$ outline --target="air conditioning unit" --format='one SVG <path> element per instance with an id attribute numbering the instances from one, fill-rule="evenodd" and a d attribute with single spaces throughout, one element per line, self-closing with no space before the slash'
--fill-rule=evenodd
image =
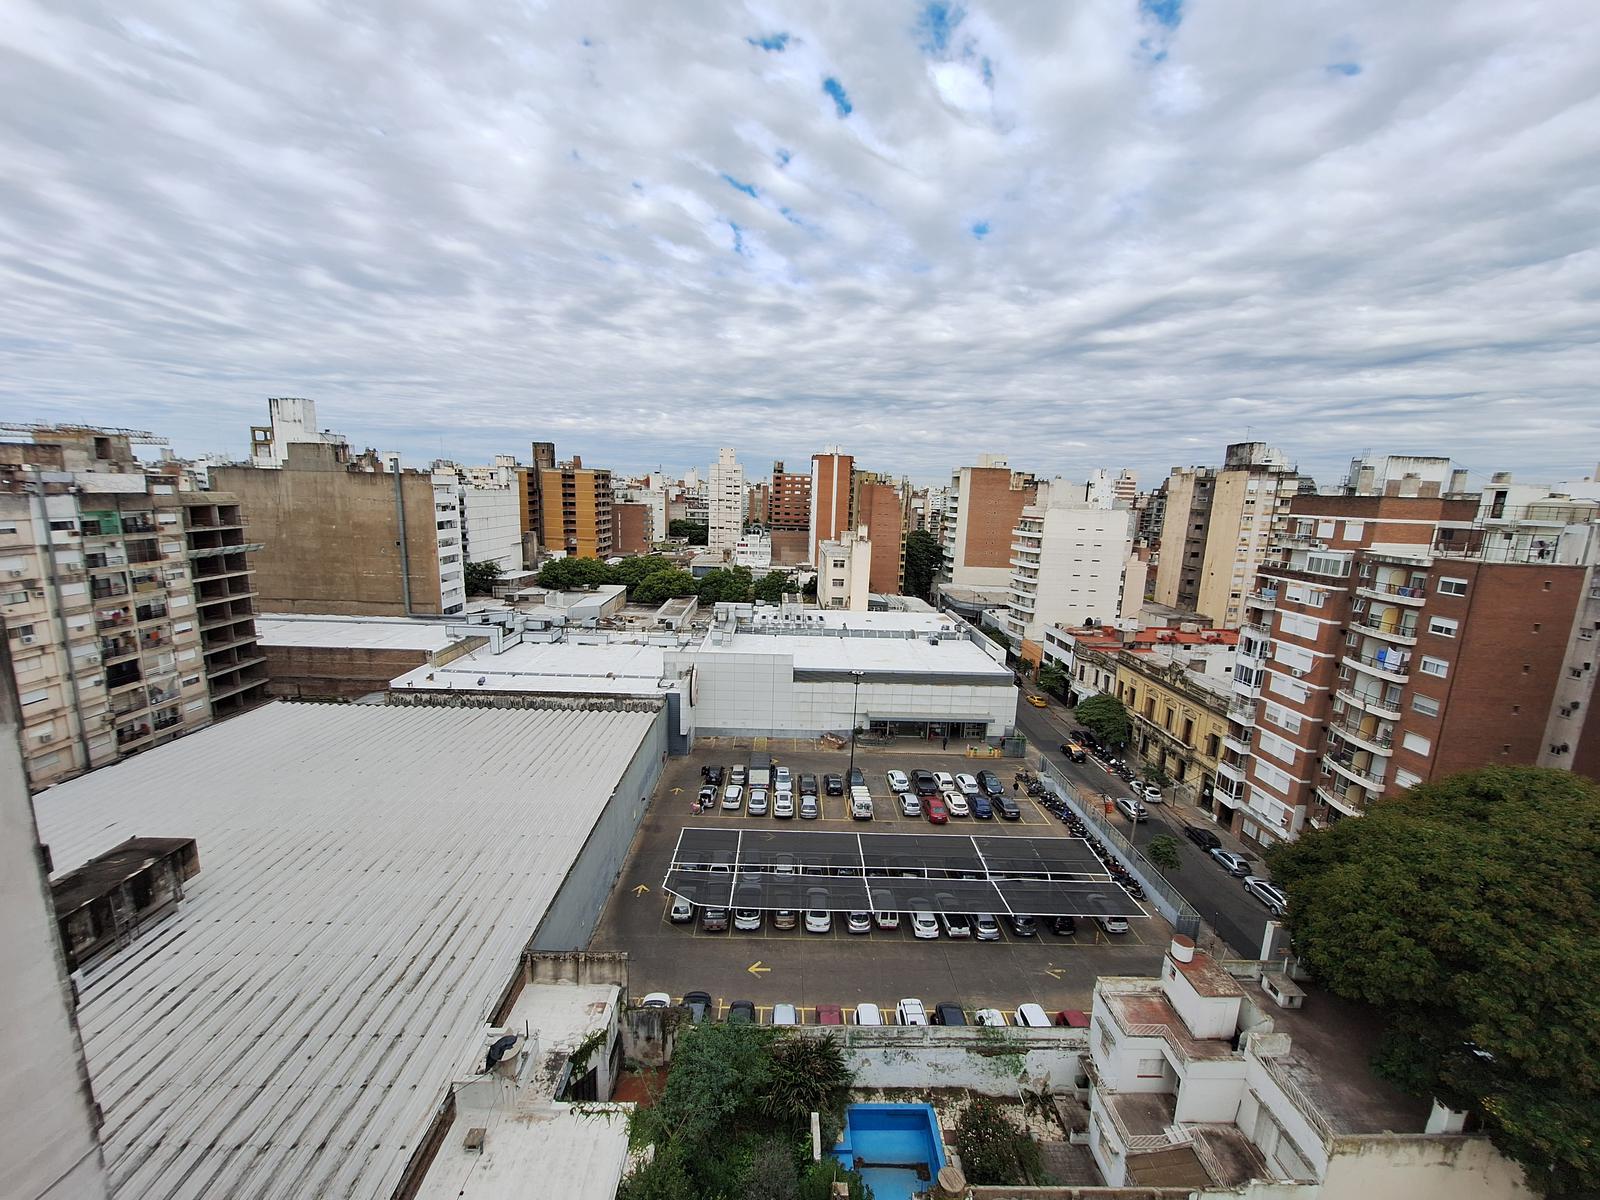
<path id="1" fill-rule="evenodd" d="M 36 635 L 22 635 L 19 639 L 22 645 L 32 645 L 36 643 L 37 639 Z"/>
<path id="2" fill-rule="evenodd" d="M 24 573 L 23 569 L 11 569 L 9 573 L 11 577 L 15 578 L 22 577 Z"/>
<path id="3" fill-rule="evenodd" d="M 34 735 L 37 743 L 42 744 L 48 744 L 54 740 L 54 731 L 42 731 Z"/>
<path id="4" fill-rule="evenodd" d="M 1290 674 L 1295 678 L 1304 678 L 1304 671 L 1300 669 L 1290 668 Z"/>

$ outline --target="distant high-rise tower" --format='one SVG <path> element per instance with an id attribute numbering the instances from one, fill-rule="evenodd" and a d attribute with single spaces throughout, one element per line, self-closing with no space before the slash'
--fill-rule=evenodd
<path id="1" fill-rule="evenodd" d="M 838 540 L 840 535 L 852 526 L 851 504 L 854 460 L 853 456 L 842 453 L 839 447 L 830 447 L 826 452 L 812 456 L 812 475 L 809 541 L 812 563 L 818 563 L 821 542 Z"/>
<path id="2" fill-rule="evenodd" d="M 746 500 L 744 474 L 732 448 L 720 448 L 717 462 L 711 466 L 709 474 L 709 513 L 708 550 L 714 553 L 730 554 L 742 535 L 744 511 Z"/>

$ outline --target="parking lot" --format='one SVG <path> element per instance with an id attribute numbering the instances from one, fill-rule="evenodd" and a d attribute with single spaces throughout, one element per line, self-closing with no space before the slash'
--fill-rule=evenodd
<path id="1" fill-rule="evenodd" d="M 850 934 L 842 913 L 835 914 L 828 934 L 774 928 L 771 913 L 764 914 L 759 931 L 706 932 L 699 920 L 677 925 L 668 918 L 672 899 L 661 887 L 684 827 L 970 836 L 1063 837 L 1069 833 L 1059 820 L 1023 794 L 1017 797 L 1020 819 L 953 817 L 946 826 L 902 814 L 885 779 L 889 769 L 977 774 L 983 767 L 995 770 L 1009 795 L 1018 761 L 974 759 L 932 747 L 857 748 L 855 759 L 873 796 L 875 814 L 871 823 L 850 820 L 847 797 L 821 796 L 821 815 L 813 820 L 748 815 L 745 809 L 693 812 L 705 764 L 749 763 L 749 742 L 701 744 L 693 755 L 667 761 L 660 784 L 591 944 L 592 950 L 627 951 L 633 993 L 707 991 L 718 1004 L 748 998 L 765 1014 L 777 1001 L 795 1004 L 809 1020 L 818 1004 L 854 1005 L 871 1001 L 890 1011 L 901 997 L 1010 1011 L 1023 1002 L 1036 1002 L 1049 1011 L 1088 1007 L 1094 981 L 1100 975 L 1148 975 L 1156 973 L 1171 931 L 1158 915 L 1135 919 L 1126 934 L 1108 935 L 1091 920 L 1080 919 L 1072 936 L 1055 936 L 1044 922 L 1037 936 L 1021 938 L 1002 917 L 998 941 L 916 939 L 903 916 L 898 929 Z M 798 782 L 801 773 L 847 773 L 849 750 L 770 751 Z"/>

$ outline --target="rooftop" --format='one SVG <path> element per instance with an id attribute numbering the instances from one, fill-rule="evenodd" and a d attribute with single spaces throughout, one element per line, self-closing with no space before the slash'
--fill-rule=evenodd
<path id="1" fill-rule="evenodd" d="M 501 997 L 529 940 L 655 717 L 647 712 L 320 705 L 277 702 L 56 787 L 35 798 L 39 828 L 62 874 L 133 836 L 195 837 L 204 866 L 173 916 L 84 977 L 79 1020 L 97 1101 L 104 1107 L 105 1157 L 119 1200 L 137 1197 L 389 1197 L 438 1110 L 447 1086 L 480 1045 L 483 1019 Z"/>
<path id="2" fill-rule="evenodd" d="M 666 689 L 661 686 L 666 646 L 625 640 L 598 643 L 567 640 L 556 642 L 522 642 L 495 655 L 487 646 L 443 665 L 425 665 L 394 679 L 390 685 L 393 690 L 407 689 L 530 693 L 564 695 L 660 696 Z"/>
<path id="3" fill-rule="evenodd" d="M 326 615 L 260 614 L 256 618 L 258 645 L 277 647 L 383 650 L 390 649 L 435 652 L 445 649 L 459 639 L 451 634 L 444 620 Z"/>

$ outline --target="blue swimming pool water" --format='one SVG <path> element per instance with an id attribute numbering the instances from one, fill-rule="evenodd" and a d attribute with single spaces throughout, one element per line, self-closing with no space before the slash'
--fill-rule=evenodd
<path id="1" fill-rule="evenodd" d="M 932 1190 L 932 1179 L 945 1162 L 937 1117 L 931 1105 L 877 1103 L 849 1105 L 846 1111 L 846 1126 L 841 1141 L 832 1151 L 839 1161 L 860 1171 L 877 1200 L 908 1200 L 914 1193 Z"/>

